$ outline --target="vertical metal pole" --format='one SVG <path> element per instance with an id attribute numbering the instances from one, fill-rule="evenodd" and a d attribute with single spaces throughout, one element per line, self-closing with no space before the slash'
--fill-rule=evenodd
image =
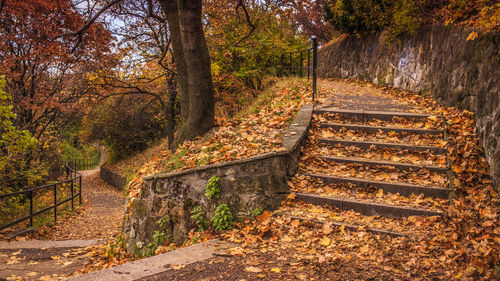
<path id="1" fill-rule="evenodd" d="M 55 184 L 53 185 L 54 199 L 54 220 L 56 223 L 57 219 L 57 185 Z"/>
<path id="2" fill-rule="evenodd" d="M 74 182 L 73 184 L 74 180 L 71 180 L 70 189 L 71 187 L 71 205 L 73 211 L 74 209 Z"/>
<path id="3" fill-rule="evenodd" d="M 312 71 L 313 79 L 313 85 L 312 102 L 314 103 L 317 90 L 317 40 L 316 36 L 314 36 L 312 37 L 313 45 L 313 67 Z"/>
<path id="4" fill-rule="evenodd" d="M 283 77 L 284 61 L 284 54 L 282 54 L 281 57 L 281 66 L 280 73 L 281 77 Z"/>
<path id="5" fill-rule="evenodd" d="M 30 193 L 30 226 L 33 226 L 33 190 L 31 190 Z"/>
<path id="6" fill-rule="evenodd" d="M 299 63 L 300 75 L 301 79 L 303 76 L 303 62 L 302 64 L 303 58 L 302 51 L 300 51 L 300 59 Z"/>
<path id="7" fill-rule="evenodd" d="M 309 82 L 310 76 L 310 49 L 308 49 L 307 52 L 307 78 Z"/>
<path id="8" fill-rule="evenodd" d="M 82 204 L 82 179 L 80 174 L 79 179 L 79 202 L 81 206 Z"/>

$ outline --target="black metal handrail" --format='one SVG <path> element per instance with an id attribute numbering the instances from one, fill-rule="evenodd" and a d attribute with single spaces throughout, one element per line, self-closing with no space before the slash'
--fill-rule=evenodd
<path id="1" fill-rule="evenodd" d="M 18 224 L 29 219 L 30 226 L 33 226 L 33 218 L 36 216 L 53 209 L 54 221 L 57 221 L 57 207 L 70 201 L 72 210 L 74 210 L 74 200 L 78 197 L 80 206 L 82 203 L 82 175 L 76 170 L 76 166 L 72 166 L 70 162 L 65 163 L 67 179 L 53 183 L 43 185 L 24 190 L 6 194 L 0 194 L 0 200 L 9 197 L 20 197 L 18 201 L 29 200 L 29 215 L 0 226 L 0 231 Z M 37 211 L 34 211 L 34 197 L 33 195 L 35 191 L 44 190 L 43 189 L 52 190 L 53 194 L 53 203 L 52 205 Z M 59 202 L 57 200 L 57 186 L 64 186 L 69 183 L 71 196 Z M 75 195 L 75 188 L 78 191 Z"/>
<path id="2" fill-rule="evenodd" d="M 96 155 L 95 157 L 89 158 L 76 158 L 69 160 L 70 166 L 77 170 L 86 170 L 91 169 L 99 165 L 100 159 L 100 150 Z"/>
<path id="3" fill-rule="evenodd" d="M 303 77 L 305 71 L 307 74 L 308 81 L 312 73 L 312 86 L 313 90 L 312 97 L 313 104 L 315 99 L 317 87 L 317 51 L 318 47 L 317 40 L 314 35 L 311 39 L 312 43 L 312 47 L 305 49 L 296 51 L 288 52 L 281 54 L 281 65 L 279 69 L 278 76 L 283 76 L 298 75 L 299 77 Z M 311 65 L 311 51 L 312 53 L 312 68 Z M 305 60 L 307 61 L 306 66 L 305 65 Z"/>

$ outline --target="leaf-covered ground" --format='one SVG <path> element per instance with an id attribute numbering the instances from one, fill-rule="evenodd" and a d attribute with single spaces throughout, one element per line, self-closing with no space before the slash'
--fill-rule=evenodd
<path id="1" fill-rule="evenodd" d="M 142 166 L 129 184 L 129 195 L 133 197 L 138 195 L 142 184 L 142 176 L 163 172 L 174 172 L 205 165 L 246 158 L 260 154 L 276 151 L 284 150 L 282 143 L 282 137 L 299 109 L 311 99 L 311 92 L 297 80 L 285 80 L 272 89 L 267 101 L 259 107 L 251 107 L 250 112 L 241 117 L 228 120 L 220 118 L 217 121 L 217 126 L 204 136 L 193 141 L 186 141 L 173 153 L 164 151 Z"/>
<path id="2" fill-rule="evenodd" d="M 329 185 L 304 176 L 304 172 L 328 172 L 336 175 L 361 177 L 391 181 L 425 184 L 441 187 L 448 187 L 448 177 L 425 172 L 416 175 L 384 168 L 367 168 L 356 165 L 337 165 L 318 159 L 318 154 L 356 157 L 446 167 L 448 158 L 428 152 L 416 152 L 321 145 L 317 140 L 325 130 L 316 126 L 311 127 L 309 138 L 300 161 L 300 172 L 289 181 L 291 193 L 280 209 L 273 212 L 266 211 L 256 219 L 239 223 L 233 230 L 217 234 L 219 238 L 239 244 L 224 255 L 206 261 L 178 267 L 157 276 L 155 280 L 424 280 L 491 280 L 496 278 L 499 265 L 500 241 L 500 228 L 498 222 L 498 195 L 492 186 L 474 125 L 472 113 L 438 105 L 435 101 L 418 95 L 354 81 L 333 81 L 321 80 L 319 104 L 334 104 L 347 109 L 355 109 L 357 99 L 367 106 L 373 106 L 375 110 L 384 110 L 373 96 L 393 101 L 391 111 L 403 108 L 407 111 L 422 112 L 443 116 L 446 121 L 443 125 L 441 119 L 432 117 L 425 122 L 400 120 L 389 122 L 367 121 L 374 125 L 417 128 L 439 129 L 445 126 L 448 132 L 447 143 L 436 143 L 431 136 L 411 136 L 424 144 L 442 145 L 446 148 L 454 175 L 451 185 L 456 188 L 456 199 L 448 200 L 415 196 L 405 197 L 375 189 L 364 190 L 345 185 Z M 181 170 L 195 166 L 251 156 L 259 153 L 282 149 L 277 143 L 297 109 L 307 101 L 306 89 L 291 85 L 278 94 L 269 106 L 253 113 L 248 120 L 220 121 L 220 127 L 206 137 L 184 145 L 182 149 L 191 151 L 179 154 L 159 156 L 141 169 L 140 176 L 155 172 Z M 307 204 L 296 199 L 295 192 L 308 192 L 323 195 L 344 196 L 367 202 L 378 202 L 394 205 L 419 207 L 442 212 L 444 217 L 412 217 L 395 219 L 378 216 L 364 216 L 352 211 L 343 211 L 330 207 Z M 115 246 L 120 243 L 115 243 L 81 250 L 74 254 L 77 259 L 81 256 L 89 260 L 77 274 L 108 267 L 134 259 Z M 206 232 L 201 235 L 191 232 L 191 243 L 212 238 L 214 233 Z M 375 228 L 401 233 L 403 237 L 375 234 L 368 231 Z M 382 142 L 390 142 L 392 137 L 389 133 L 379 132 L 371 136 Z M 131 196 L 141 184 L 139 177 L 132 182 Z M 159 253 L 175 249 L 174 244 L 160 247 Z M 277 113 L 281 113 L 279 121 L 286 125 L 278 125 Z M 349 226 L 358 226 L 358 231 L 351 231 Z M 315 117 L 315 122 L 322 122 L 320 115 Z M 338 119 L 339 123 L 351 121 Z"/>
<path id="3" fill-rule="evenodd" d="M 191 280 L 195 279 L 212 280 L 368 280 L 491 280 L 496 278 L 499 269 L 500 235 L 498 216 L 498 195 L 492 185 L 473 122 L 473 113 L 441 106 L 431 99 L 407 92 L 377 87 L 369 84 L 353 81 L 320 81 L 322 92 L 319 103 L 336 103 L 340 106 L 356 107 L 356 95 L 362 99 L 360 103 L 371 104 L 370 95 L 393 99 L 396 106 L 388 111 L 403 107 L 408 111 L 423 112 L 444 116 L 448 133 L 447 142 L 435 142 L 427 136 L 414 137 L 424 144 L 442 145 L 446 147 L 454 175 L 455 199 L 449 200 L 412 196 L 408 198 L 374 189 L 362 191 L 348 186 L 326 185 L 299 174 L 289 181 L 292 192 L 279 210 L 272 213 L 266 211 L 254 221 L 246 221 L 231 231 L 221 234 L 225 239 L 240 244 L 228 252 L 226 257 L 218 257 L 157 276 L 157 280 Z M 316 157 L 322 149 L 332 153 L 402 162 L 441 166 L 446 166 L 447 159 L 429 152 L 403 153 L 387 149 L 372 150 L 337 147 L 320 147 L 316 140 L 324 130 L 313 126 L 310 137 L 301 160 L 300 171 L 313 170 L 324 166 L 327 171 L 361 177 L 381 177 L 385 180 L 396 179 L 400 181 L 427 183 L 446 187 L 448 178 L 429 174 L 407 175 L 381 169 L 364 170 L 357 166 L 336 167 L 323 163 Z M 294 192 L 305 192 L 353 197 L 362 201 L 381 202 L 393 205 L 416 206 L 442 212 L 443 216 L 390 219 L 379 216 L 364 216 L 352 211 L 344 211 L 324 206 L 315 206 L 296 200 Z M 440 128 L 440 119 L 430 117 L 429 124 L 423 123 L 390 122 L 385 125 L 418 128 Z M 395 237 L 370 233 L 367 228 L 379 228 L 402 233 L 405 237 Z M 374 135 L 381 140 L 392 141 L 392 136 L 381 132 Z M 342 224 L 359 226 L 358 231 L 352 231 Z M 374 110 L 382 110 L 377 103 L 373 101 Z"/>

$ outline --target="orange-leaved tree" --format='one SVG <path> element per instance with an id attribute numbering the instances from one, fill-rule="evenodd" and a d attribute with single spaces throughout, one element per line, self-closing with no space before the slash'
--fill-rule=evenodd
<path id="1" fill-rule="evenodd" d="M 3 61 L 0 65 L 0 74 L 5 75 L 6 81 L 5 90 L 12 95 L 12 103 L 17 117 L 15 122 L 18 127 L 28 130 L 33 136 L 40 138 L 54 123 L 79 111 L 79 100 L 89 94 L 85 79 L 85 73 L 112 63 L 113 59 L 109 54 L 110 50 L 111 34 L 100 24 L 96 23 L 80 34 L 76 40 L 73 35 L 85 22 L 83 16 L 77 9 L 71 0 L 11 0 L 2 2 L 3 6 L 0 12 L 0 57 Z"/>

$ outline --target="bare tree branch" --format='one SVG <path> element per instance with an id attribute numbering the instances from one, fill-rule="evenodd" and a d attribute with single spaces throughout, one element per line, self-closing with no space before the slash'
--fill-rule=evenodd
<path id="1" fill-rule="evenodd" d="M 113 0 L 104 6 L 84 25 L 75 32 L 67 35 L 80 35 L 92 25 L 99 17 L 99 16 L 114 5 L 122 1 L 123 0 Z"/>
<path id="2" fill-rule="evenodd" d="M 256 28 L 254 24 L 252 22 L 250 16 L 244 3 L 244 0 L 238 0 L 238 3 L 236 7 L 236 11 L 241 8 L 243 10 L 246 20 L 247 23 L 250 27 L 251 28 L 249 32 L 236 43 L 235 42 L 234 46 L 237 46 L 243 41 L 250 37 L 253 32 Z"/>

